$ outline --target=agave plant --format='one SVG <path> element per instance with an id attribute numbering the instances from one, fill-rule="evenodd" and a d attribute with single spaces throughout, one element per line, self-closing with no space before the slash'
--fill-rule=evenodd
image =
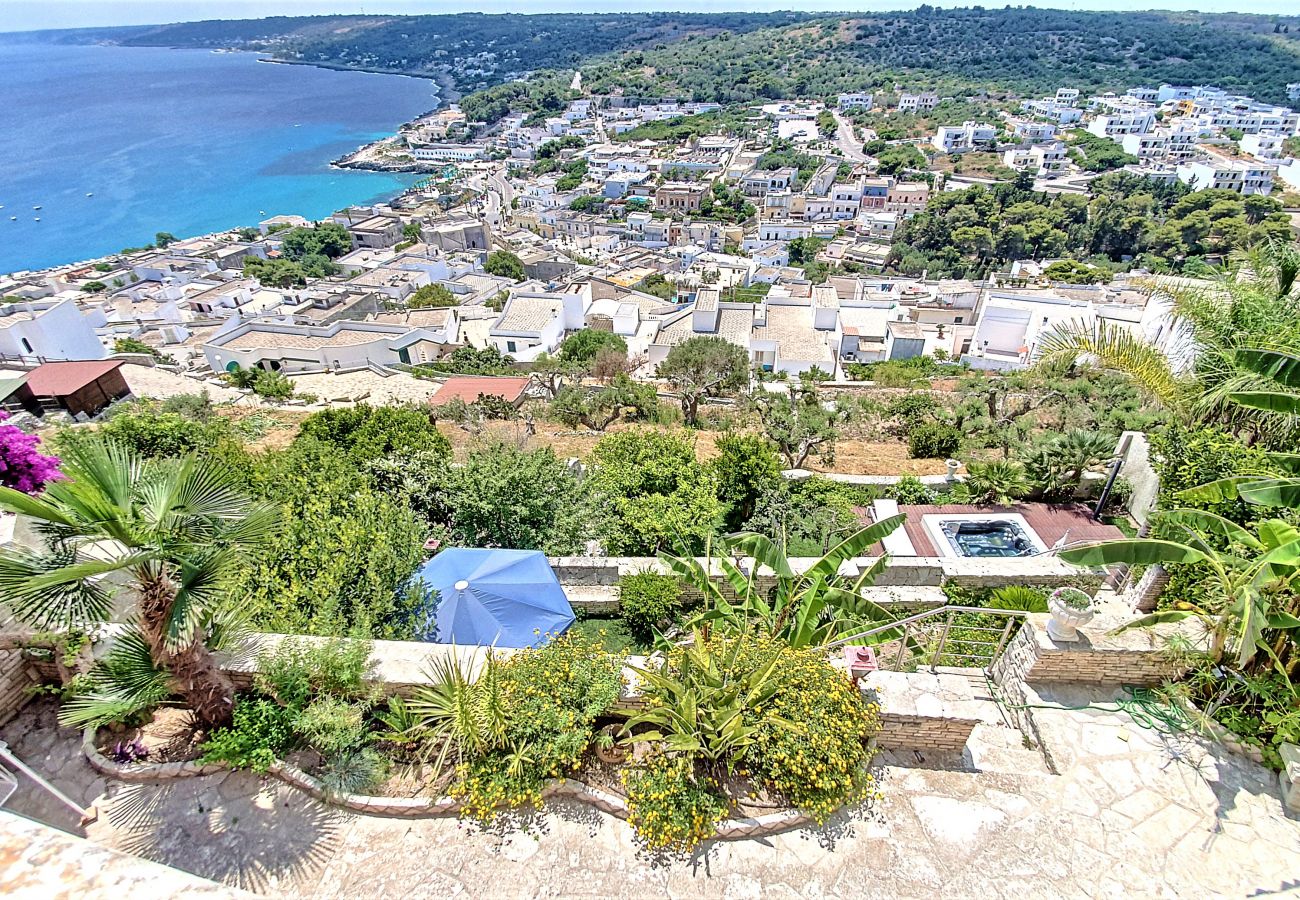
<path id="1" fill-rule="evenodd" d="M 744 648 L 744 635 L 710 639 L 697 629 L 691 645 L 673 650 L 662 668 L 656 671 L 632 666 L 644 683 L 643 692 L 651 708 L 629 719 L 624 728 L 625 735 L 641 724 L 654 726 L 653 730 L 638 734 L 637 739 L 661 743 L 667 751 L 688 754 L 702 759 L 712 769 L 740 758 L 761 730 L 769 724 L 779 727 L 796 727 L 770 713 L 764 715 L 759 710 L 770 701 L 779 686 L 775 673 L 780 657 L 775 653 L 761 666 L 743 672 L 737 663 Z M 746 724 L 746 717 L 757 724 Z"/>
<path id="2" fill-rule="evenodd" d="M 1300 531 L 1294 524 L 1278 519 L 1260 521 L 1254 533 L 1227 519 L 1201 510 L 1179 509 L 1160 515 L 1160 531 L 1179 540 L 1142 538 L 1099 542 L 1060 552 L 1061 559 L 1083 566 L 1113 565 L 1202 564 L 1209 573 L 1216 604 L 1212 607 L 1183 602 L 1140 618 L 1124 627 L 1141 627 L 1196 618 L 1204 624 L 1210 637 L 1210 654 L 1216 661 L 1231 651 L 1239 668 L 1247 665 L 1262 651 L 1281 669 L 1276 648 L 1264 640 L 1265 628 L 1287 631 L 1300 627 L 1300 605 L 1295 592 L 1300 571 Z M 1226 542 L 1228 550 L 1217 549 Z"/>
<path id="3" fill-rule="evenodd" d="M 473 677 L 468 665 L 455 653 L 435 660 L 429 667 L 430 684 L 417 690 L 401 709 L 400 721 L 406 724 L 405 735 L 421 737 L 429 749 L 437 748 L 436 767 L 441 768 L 449 759 L 454 762 L 478 756 L 502 746 L 506 736 L 507 714 L 503 702 L 498 666 L 494 657 L 489 653 L 477 678 Z"/>
<path id="4" fill-rule="evenodd" d="M 44 629 L 83 628 L 109 620 L 114 603 L 100 580 L 114 572 L 124 575 L 135 606 L 133 614 L 141 640 L 127 645 L 119 662 L 135 661 L 135 677 L 113 688 L 102 681 L 121 668 L 100 671 L 102 695 L 119 710 L 156 701 L 159 673 L 165 673 L 168 687 L 189 705 L 200 725 L 211 728 L 230 721 L 235 689 L 212 656 L 211 647 L 221 636 L 231 604 L 224 604 L 225 592 L 244 554 L 268 535 L 275 521 L 274 508 L 253 502 L 238 488 L 235 476 L 220 463 L 192 455 L 174 459 L 149 459 L 96 435 L 70 445 L 63 457 L 64 480 L 51 482 L 39 497 L 0 487 L 0 507 L 27 516 L 47 542 L 47 550 L 8 549 L 0 553 L 0 599 L 22 622 Z"/>
<path id="5" fill-rule="evenodd" d="M 660 560 L 684 582 L 704 595 L 706 609 L 688 624 L 692 627 L 705 627 L 718 622 L 740 631 L 752 626 L 796 648 L 819 645 L 851 631 L 865 621 L 891 621 L 890 613 L 861 596 L 861 589 L 871 584 L 888 560 L 884 554 L 854 580 L 839 575 L 842 566 L 897 529 L 906 518 L 899 514 L 854 532 L 807 568 L 797 572 L 784 552 L 766 536 L 746 532 L 721 540 L 729 554 L 750 558 L 753 563 L 747 573 L 729 556 L 713 556 L 711 543 L 703 563 L 693 557 L 660 555 Z M 757 580 L 762 569 L 770 570 L 776 579 L 775 587 L 768 593 Z M 714 567 L 721 571 L 729 591 L 712 577 Z"/>

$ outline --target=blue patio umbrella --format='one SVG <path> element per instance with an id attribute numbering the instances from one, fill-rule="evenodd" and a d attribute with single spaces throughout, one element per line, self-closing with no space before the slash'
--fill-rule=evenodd
<path id="1" fill-rule="evenodd" d="M 562 634 L 575 620 L 574 613 L 544 554 L 536 551 L 464 548 L 452 548 L 439 553 L 422 566 L 414 576 L 440 595 L 436 609 L 431 610 L 422 631 L 424 641 L 515 648 L 544 645 L 548 634 Z"/>

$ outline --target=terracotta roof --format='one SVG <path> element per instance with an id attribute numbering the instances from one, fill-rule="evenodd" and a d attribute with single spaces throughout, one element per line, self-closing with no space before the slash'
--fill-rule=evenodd
<path id="1" fill-rule="evenodd" d="M 457 397 L 468 403 L 475 402 L 480 394 L 488 396 L 500 396 L 513 403 L 519 399 L 531 380 L 526 377 L 494 377 L 458 376 L 449 378 L 430 399 L 431 405 L 442 405 Z"/>
<path id="2" fill-rule="evenodd" d="M 27 383 L 33 394 L 38 397 L 54 397 L 70 395 L 123 365 L 124 361 L 119 359 L 107 359 L 105 360 L 65 361 L 44 363 L 31 371 L 28 375 Z"/>

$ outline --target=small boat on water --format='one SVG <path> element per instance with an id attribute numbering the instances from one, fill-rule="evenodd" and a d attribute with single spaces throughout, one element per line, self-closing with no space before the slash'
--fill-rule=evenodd
<path id="1" fill-rule="evenodd" d="M 17 221 L 18 217 L 16 216 L 11 216 L 10 219 L 12 221 Z"/>
<path id="2" fill-rule="evenodd" d="M 42 221 L 40 217 L 34 217 L 34 221 L 38 222 Z"/>
<path id="3" fill-rule="evenodd" d="M 93 192 L 87 192 L 85 196 L 89 198 L 94 196 Z"/>
<path id="4" fill-rule="evenodd" d="M 43 206 L 39 205 L 35 205 L 34 207 L 33 205 L 33 210 L 41 210 Z"/>

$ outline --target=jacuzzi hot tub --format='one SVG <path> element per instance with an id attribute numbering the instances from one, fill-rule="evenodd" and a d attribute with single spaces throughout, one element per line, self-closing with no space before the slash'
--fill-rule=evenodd
<path id="1" fill-rule="evenodd" d="M 986 558 L 1007 558 L 1024 557 L 1045 552 L 1049 549 L 1019 513 L 962 513 L 958 514 L 934 514 L 922 516 L 922 525 L 936 551 L 945 557 Z"/>

